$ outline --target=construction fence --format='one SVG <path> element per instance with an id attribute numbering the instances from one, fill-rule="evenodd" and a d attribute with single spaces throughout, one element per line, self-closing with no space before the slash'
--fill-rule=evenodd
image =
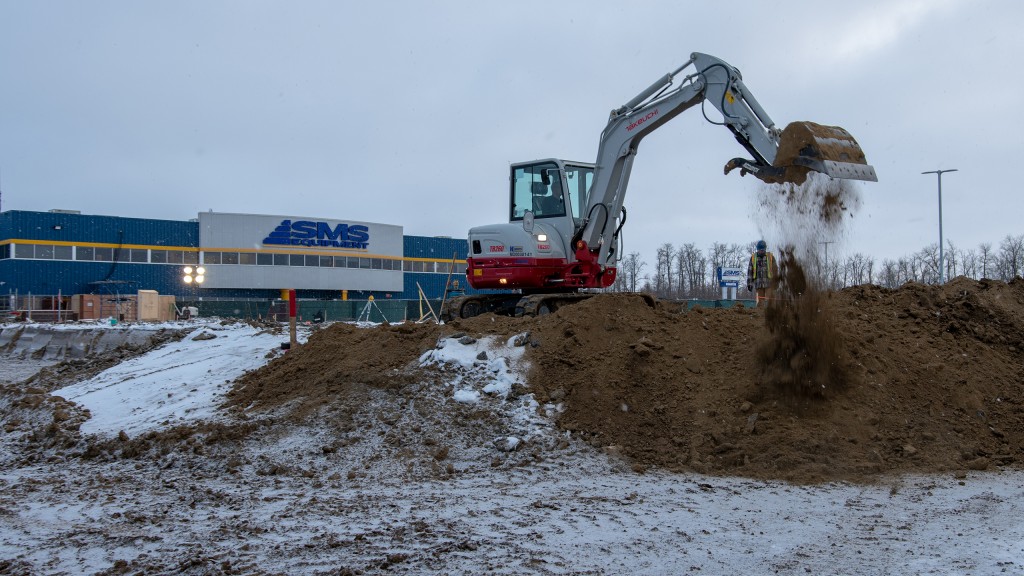
<path id="1" fill-rule="evenodd" d="M 172 296 L 152 296 L 141 293 L 126 295 L 0 295 L 0 321 L 66 322 L 84 320 L 104 320 L 112 318 L 120 322 L 151 321 L 167 321 L 188 317 L 217 317 L 244 320 L 269 320 L 288 323 L 288 301 L 281 300 L 177 300 Z M 359 321 L 399 323 L 407 320 L 416 321 L 431 318 L 440 313 L 441 300 L 297 300 L 297 320 L 301 322 L 342 321 Z"/>
<path id="2" fill-rule="evenodd" d="M 300 322 L 341 321 L 360 321 L 398 323 L 405 321 L 419 321 L 440 313 L 441 300 L 349 300 L 343 301 L 297 300 L 296 318 Z M 199 317 L 212 317 L 235 318 L 243 320 L 258 320 L 262 319 L 283 322 L 288 322 L 288 301 L 252 301 L 228 300 L 226 301 L 209 301 L 187 302 L 185 306 L 193 306 L 197 308 Z"/>

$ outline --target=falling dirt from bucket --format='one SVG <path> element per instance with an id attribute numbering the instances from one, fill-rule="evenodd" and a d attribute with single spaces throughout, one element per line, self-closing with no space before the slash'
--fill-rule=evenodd
<path id="1" fill-rule="evenodd" d="M 784 395 L 802 399 L 827 397 L 829 391 L 847 385 L 848 379 L 843 354 L 845 346 L 835 326 L 827 288 L 829 269 L 826 249 L 842 237 L 844 224 L 860 204 L 860 195 L 849 181 L 811 175 L 803 185 L 787 184 L 763 186 L 758 198 L 758 211 L 762 227 L 772 230 L 781 248 L 778 252 L 779 272 L 773 296 L 767 304 L 764 318 L 769 337 L 758 348 L 762 384 L 777 390 Z M 837 261 L 834 250 L 832 264 Z"/>
<path id="2" fill-rule="evenodd" d="M 772 386 L 785 396 L 799 399 L 814 398 L 825 398 L 831 390 L 843 388 L 848 382 L 842 337 L 836 328 L 829 300 L 824 293 L 809 282 L 803 268 L 790 247 L 782 251 L 779 258 L 779 275 L 777 288 L 765 311 L 765 323 L 769 337 L 760 345 L 757 356 L 761 369 L 761 380 L 764 385 Z"/>

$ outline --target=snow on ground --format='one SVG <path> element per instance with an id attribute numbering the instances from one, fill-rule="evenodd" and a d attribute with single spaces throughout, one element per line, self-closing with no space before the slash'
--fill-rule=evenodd
<path id="1" fill-rule="evenodd" d="M 98 461 L 60 456 L 0 471 L 0 573 L 29 574 L 144 573 L 345 574 L 682 574 L 1024 574 L 1024 476 L 1021 472 L 893 478 L 872 486 L 833 484 L 812 486 L 653 472 L 638 474 L 598 450 L 575 442 L 532 463 L 514 467 L 466 466 L 446 478 L 411 481 L 405 476 L 354 472 L 364 468 L 342 449 L 326 454 L 324 429 L 282 425 L 240 444 L 231 455 L 171 452 L 159 458 Z M 211 325 L 57 393 L 82 404 L 93 414 L 82 430 L 105 435 L 153 429 L 187 420 L 219 418 L 216 408 L 231 379 L 261 364 L 283 339 L 243 325 Z M 454 402 L 502 401 L 523 378 L 522 349 L 510 341 L 446 339 L 419 360 L 453 367 L 445 391 Z M 509 413 L 536 429 L 550 425 L 520 396 Z"/>
<path id="2" fill-rule="evenodd" d="M 81 427 L 82 433 L 116 435 L 122 430 L 130 436 L 152 429 L 203 420 L 214 420 L 218 418 L 217 408 L 234 379 L 266 363 L 268 354 L 280 349 L 283 336 L 242 324 L 221 325 L 208 323 L 177 342 L 170 343 L 139 357 L 125 361 L 87 380 L 53 392 L 90 410 L 91 416 Z"/>

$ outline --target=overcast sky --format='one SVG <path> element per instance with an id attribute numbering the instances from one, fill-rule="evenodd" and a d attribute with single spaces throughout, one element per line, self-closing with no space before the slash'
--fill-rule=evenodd
<path id="1" fill-rule="evenodd" d="M 938 241 L 937 180 L 923 170 L 960 169 L 943 177 L 944 238 L 966 248 L 1024 233 L 1024 200 L 1016 170 L 1024 160 L 1024 73 L 1024 3 L 1013 0 L 924 0 L 676 2 L 532 1 L 335 2 L 280 1 L 112 2 L 0 0 L 0 181 L 3 210 L 76 209 L 88 214 L 184 220 L 206 211 L 307 216 L 403 225 L 406 234 L 464 237 L 471 226 L 507 221 L 508 163 L 550 157 L 593 162 L 608 113 L 699 51 L 718 56 L 741 70 L 746 84 L 779 126 L 798 119 L 843 126 L 853 134 L 878 172 L 879 183 L 858 183 L 863 203 L 829 250 L 834 254 L 864 252 L 879 260 L 908 254 Z M 636 160 L 626 203 L 625 249 L 652 263 L 659 244 L 749 243 L 763 234 L 752 215 L 759 181 L 721 173 L 726 161 L 746 153 L 724 128 L 710 124 L 693 108 L 644 140 Z"/>

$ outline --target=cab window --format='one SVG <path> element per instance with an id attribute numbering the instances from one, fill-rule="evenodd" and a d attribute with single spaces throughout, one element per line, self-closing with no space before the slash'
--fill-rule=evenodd
<path id="1" fill-rule="evenodd" d="M 527 210 L 533 211 L 535 217 L 539 218 L 565 216 L 565 202 L 562 195 L 562 187 L 561 176 L 556 164 L 551 162 L 545 162 L 533 165 L 517 167 L 512 174 L 511 207 L 510 221 L 521 220 Z"/>

